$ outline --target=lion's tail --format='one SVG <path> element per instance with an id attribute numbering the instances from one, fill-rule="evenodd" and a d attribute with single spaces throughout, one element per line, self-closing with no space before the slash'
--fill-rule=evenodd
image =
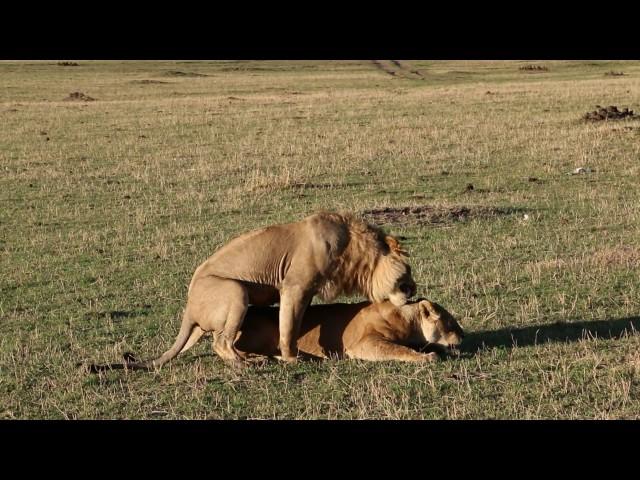
<path id="1" fill-rule="evenodd" d="M 92 364 L 87 367 L 91 373 L 96 373 L 100 371 L 115 369 L 135 369 L 150 370 L 159 367 L 176 357 L 180 353 L 191 347 L 202 335 L 204 331 L 198 327 L 190 320 L 185 311 L 179 333 L 172 347 L 159 357 L 155 359 L 144 361 L 135 361 L 130 354 L 125 355 L 125 363 L 101 364 Z"/>

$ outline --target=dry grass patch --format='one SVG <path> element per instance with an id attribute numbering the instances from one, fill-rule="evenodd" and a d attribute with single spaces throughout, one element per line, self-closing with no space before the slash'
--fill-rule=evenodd
<path id="1" fill-rule="evenodd" d="M 400 74 L 391 77 L 368 62 L 82 62 L 81 68 L 63 69 L 51 62 L 0 62 L 3 86 L 0 90 L 0 270 L 0 416 L 9 418 L 638 418 L 640 391 L 636 353 L 640 344 L 634 329 L 640 309 L 638 187 L 640 146 L 633 117 L 619 122 L 578 122 L 587 105 L 624 105 L 635 110 L 639 62 L 548 62 L 546 75 L 527 75 L 517 69 L 523 62 L 438 61 L 384 62 Z M 272 363 L 239 374 L 223 367 L 206 341 L 158 372 L 115 372 L 89 377 L 74 367 L 78 361 L 117 361 L 125 351 L 152 358 L 174 340 L 193 269 L 236 234 L 275 223 L 293 221 L 321 208 L 368 213 L 407 247 L 421 294 L 455 311 L 469 336 L 464 355 L 427 366 L 332 361 L 291 366 Z M 86 92 L 100 101 L 61 101 L 71 92 Z M 167 76 L 167 71 L 191 72 L 207 76 Z M 625 71 L 624 77 L 605 76 L 606 71 Z M 590 174 L 566 175 L 582 166 Z"/>

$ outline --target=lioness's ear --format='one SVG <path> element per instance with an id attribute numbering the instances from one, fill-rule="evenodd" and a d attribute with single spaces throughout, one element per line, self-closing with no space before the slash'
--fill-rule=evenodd
<path id="1" fill-rule="evenodd" d="M 429 317 L 430 313 L 428 309 L 426 303 L 427 305 L 428 301 L 424 300 L 419 303 L 420 312 L 423 317 Z"/>
<path id="2" fill-rule="evenodd" d="M 385 241 L 389 247 L 392 252 L 405 256 L 409 257 L 409 253 L 401 247 L 401 246 L 397 239 L 391 236 L 386 236 Z"/>
<path id="3" fill-rule="evenodd" d="M 420 302 L 420 308 L 423 315 L 427 317 L 433 315 L 434 317 L 438 317 L 436 313 L 435 308 L 431 302 L 427 300 L 424 300 Z"/>

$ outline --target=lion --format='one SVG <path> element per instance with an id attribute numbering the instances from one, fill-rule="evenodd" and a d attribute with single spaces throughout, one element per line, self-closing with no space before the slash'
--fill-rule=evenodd
<path id="1" fill-rule="evenodd" d="M 380 228 L 369 224 L 349 214 L 322 212 L 307 217 L 297 222 L 266 227 L 240 235 L 223 246 L 196 269 L 190 284 L 180 330 L 173 346 L 160 357 L 152 361 L 152 365 L 158 366 L 191 346 L 207 331 L 217 332 L 213 341 L 213 349 L 223 360 L 234 366 L 243 366 L 245 359 L 234 347 L 234 342 L 241 327 L 249 305 L 268 306 L 279 302 L 279 346 L 282 360 L 291 362 L 297 359 L 297 341 L 301 320 L 307 307 L 316 295 L 326 302 L 331 301 L 339 295 L 362 294 L 375 303 L 389 299 L 396 306 L 404 305 L 417 291 L 407 259 L 408 254 L 394 237 L 386 235 Z"/>
<path id="2" fill-rule="evenodd" d="M 399 307 L 388 301 L 377 303 L 363 302 L 355 304 L 334 304 L 309 306 L 304 316 L 297 348 L 306 356 L 319 359 L 340 358 L 380 361 L 428 362 L 438 359 L 438 353 L 434 351 L 427 353 L 420 352 L 415 348 L 434 347 L 445 350 L 458 347 L 464 336 L 463 330 L 453 315 L 440 305 L 425 299 L 419 299 Z M 274 307 L 261 307 L 251 306 L 248 310 L 242 327 L 234 344 L 244 356 L 279 357 L 278 309 Z M 150 369 L 159 364 L 153 361 L 139 362 L 132 360 L 125 363 L 93 366 L 92 371 L 116 368 Z M 174 349 L 172 356 L 163 358 L 167 362 L 180 354 Z M 185 351 L 196 342 L 189 342 L 179 353 Z M 213 330 L 214 337 L 221 333 Z"/>

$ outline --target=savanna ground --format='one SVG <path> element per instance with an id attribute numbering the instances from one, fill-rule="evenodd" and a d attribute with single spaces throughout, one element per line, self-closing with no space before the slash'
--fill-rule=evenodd
<path id="1" fill-rule="evenodd" d="M 294 418 L 299 419 L 640 418 L 640 251 L 640 119 L 584 123 L 582 115 L 597 105 L 639 108 L 640 62 L 477 62 L 463 61 L 359 62 L 78 62 L 77 66 L 32 62 L 0 62 L 0 418 Z M 118 361 L 127 350 L 145 359 L 163 352 L 175 339 L 190 277 L 199 263 L 235 234 L 270 224 L 296 220 L 322 208 L 358 212 L 386 208 L 386 212 L 368 217 L 383 222 L 386 231 L 404 238 L 421 294 L 455 312 L 468 334 L 459 356 L 429 365 L 340 361 L 286 365 L 274 362 L 242 371 L 231 370 L 212 354 L 208 338 L 159 371 L 88 374 L 75 366 L 81 361 Z M 588 173 L 568 175 L 580 166 Z M 545 68 L 520 69 L 531 63 Z"/>

